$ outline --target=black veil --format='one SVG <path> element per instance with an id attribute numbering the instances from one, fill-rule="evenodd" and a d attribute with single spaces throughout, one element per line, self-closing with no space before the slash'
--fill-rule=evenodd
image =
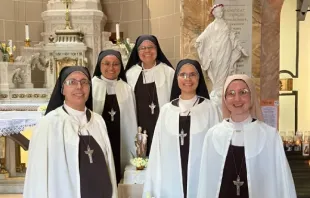
<path id="1" fill-rule="evenodd" d="M 56 84 L 53 91 L 46 110 L 45 115 L 46 115 L 50 112 L 63 105 L 64 103 L 65 98 L 63 94 L 62 95 L 62 90 L 63 84 L 66 78 L 72 73 L 78 71 L 84 73 L 87 77 L 90 82 L 91 82 L 90 74 L 87 68 L 82 66 L 67 66 L 62 69 L 56 82 Z M 88 109 L 92 110 L 92 87 L 90 87 L 90 91 L 88 99 L 85 104 Z"/>
<path id="2" fill-rule="evenodd" d="M 177 65 L 173 80 L 172 88 L 171 92 L 170 101 L 175 100 L 173 99 L 179 98 L 179 96 L 181 93 L 181 91 L 178 85 L 178 80 L 177 80 L 179 72 L 183 65 L 188 64 L 193 65 L 196 69 L 199 74 L 199 79 L 198 86 L 196 90 L 197 97 L 198 96 L 200 96 L 205 98 L 210 99 L 210 98 L 206 84 L 204 78 L 201 66 L 198 61 L 189 59 L 184 59 L 180 61 L 179 62 Z"/>

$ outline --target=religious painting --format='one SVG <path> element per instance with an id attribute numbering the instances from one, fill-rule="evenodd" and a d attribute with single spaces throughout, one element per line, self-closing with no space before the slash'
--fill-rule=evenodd
<path id="1" fill-rule="evenodd" d="M 78 60 L 76 59 L 74 59 L 67 57 L 64 58 L 56 60 L 56 74 L 58 79 L 58 77 L 60 72 L 63 67 L 68 66 L 77 66 L 77 64 Z"/>

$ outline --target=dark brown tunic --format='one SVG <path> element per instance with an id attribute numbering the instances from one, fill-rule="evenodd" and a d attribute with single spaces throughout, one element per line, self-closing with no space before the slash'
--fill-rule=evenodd
<path id="1" fill-rule="evenodd" d="M 141 126 L 143 131 L 146 130 L 148 135 L 147 148 L 147 156 L 149 156 L 149 154 L 153 137 L 155 126 L 158 118 L 159 112 L 159 108 L 157 92 L 155 82 L 150 83 L 146 84 L 143 83 L 143 78 L 142 71 L 139 76 L 134 90 L 135 94 L 137 111 L 137 118 L 138 126 Z M 154 114 L 151 114 L 151 108 L 148 106 L 153 102 L 156 106 L 154 110 Z"/>
<path id="2" fill-rule="evenodd" d="M 107 128 L 108 135 L 109 137 L 114 160 L 115 168 L 117 183 L 119 183 L 120 182 L 122 173 L 121 172 L 121 152 L 121 141 L 120 120 L 120 112 L 118 103 L 117 98 L 115 94 L 111 95 L 106 94 L 104 109 L 103 108 L 102 116 L 105 121 Z M 114 116 L 113 122 L 110 113 L 112 108 L 116 112 Z"/>
<path id="3" fill-rule="evenodd" d="M 244 147 L 230 145 L 229 148 L 225 163 L 223 175 L 220 191 L 219 198 L 247 198 L 249 197 L 248 192 L 247 175 L 246 164 L 245 158 Z M 237 196 L 237 189 L 233 182 L 237 179 L 237 174 L 241 169 L 240 176 L 240 181 L 243 181 L 244 183 L 240 188 L 240 196 Z M 236 166 L 235 168 L 234 157 L 235 158 Z M 240 169 L 241 165 L 243 167 Z"/>

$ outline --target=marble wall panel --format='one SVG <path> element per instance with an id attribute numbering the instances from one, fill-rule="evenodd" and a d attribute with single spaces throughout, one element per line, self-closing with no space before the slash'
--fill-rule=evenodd
<path id="1" fill-rule="evenodd" d="M 180 50 L 175 48 L 176 45 L 180 47 L 180 0 L 129 0 L 116 1 L 108 0 L 102 0 L 101 2 L 104 11 L 108 18 L 108 22 L 104 28 L 105 31 L 111 32 L 115 32 L 115 24 L 120 22 L 120 31 L 123 32 L 124 38 L 128 37 L 134 42 L 138 36 L 142 34 L 153 34 L 159 39 L 163 50 L 167 55 L 169 60 L 174 63 L 180 59 Z M 161 41 L 167 39 L 173 41 L 174 45 L 167 45 Z"/>
<path id="2" fill-rule="evenodd" d="M 43 21 L 41 17 L 41 13 L 46 10 L 46 7 L 48 0 L 0 0 L 0 42 L 6 42 L 10 39 L 12 39 L 14 44 L 17 48 L 15 54 L 15 56 L 19 55 L 19 46 L 23 46 L 24 41 L 25 37 L 25 24 L 29 24 L 31 44 L 33 45 L 37 43 L 42 40 L 41 33 L 43 30 Z"/>

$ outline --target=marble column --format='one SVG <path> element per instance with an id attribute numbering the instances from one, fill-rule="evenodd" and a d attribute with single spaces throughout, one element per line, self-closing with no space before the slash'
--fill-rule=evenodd
<path id="1" fill-rule="evenodd" d="M 260 88 L 261 100 L 271 99 L 275 100 L 279 100 L 279 60 L 280 38 L 280 15 L 282 7 L 284 0 L 264 0 L 262 4 L 262 21 L 261 27 L 262 31 L 261 46 L 261 56 L 260 79 Z"/>
<path id="2" fill-rule="evenodd" d="M 7 137 L 6 138 L 6 165 L 5 163 L 6 168 L 10 175 L 12 177 L 16 176 L 16 159 L 15 146 L 15 142 L 11 139 Z"/>
<path id="3" fill-rule="evenodd" d="M 261 23 L 262 5 L 262 1 L 264 0 L 254 0 L 252 6 L 253 4 L 252 13 L 252 78 L 255 83 L 256 90 L 258 94 L 257 93 L 258 98 L 260 94 L 260 77 L 261 57 L 261 36 L 262 38 L 261 31 Z"/>

